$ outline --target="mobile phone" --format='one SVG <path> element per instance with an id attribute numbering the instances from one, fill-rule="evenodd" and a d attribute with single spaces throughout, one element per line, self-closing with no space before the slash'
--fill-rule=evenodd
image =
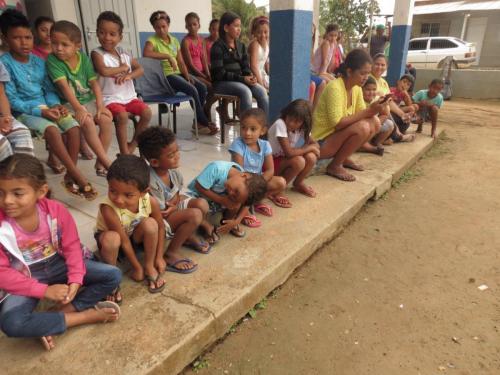
<path id="1" fill-rule="evenodd" d="M 392 94 L 390 93 L 388 94 L 386 94 L 382 99 L 380 102 L 380 104 L 386 103 L 388 100 L 392 98 Z"/>

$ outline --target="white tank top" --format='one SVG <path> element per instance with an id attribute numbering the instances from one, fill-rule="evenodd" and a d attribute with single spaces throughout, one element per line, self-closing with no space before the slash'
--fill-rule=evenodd
<path id="1" fill-rule="evenodd" d="M 115 83 L 115 78 L 99 76 L 99 83 L 102 90 L 104 106 L 114 103 L 126 104 L 137 98 L 137 96 L 132 79 L 123 83 L 124 84 L 119 85 Z M 92 51 L 102 55 L 104 64 L 107 67 L 119 67 L 123 62 L 129 66 L 129 73 L 131 70 L 131 66 L 132 56 L 120 47 L 118 46 L 115 51 L 120 55 L 120 60 L 114 55 L 106 51 L 100 46 Z"/>

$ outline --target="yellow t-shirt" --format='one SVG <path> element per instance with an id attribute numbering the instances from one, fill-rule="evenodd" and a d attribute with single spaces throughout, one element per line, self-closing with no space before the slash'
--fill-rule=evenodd
<path id="1" fill-rule="evenodd" d="M 361 87 L 359 86 L 354 86 L 351 91 L 352 99 L 352 103 L 350 107 L 347 106 L 347 93 L 343 78 L 338 78 L 328 83 L 318 102 L 317 107 L 313 115 L 313 120 L 312 135 L 314 140 L 323 140 L 335 131 L 335 128 L 342 118 L 358 112 L 366 108 Z"/>
<path id="2" fill-rule="evenodd" d="M 119 218 L 123 228 L 129 237 L 132 234 L 137 226 L 142 220 L 151 215 L 152 211 L 151 202 L 151 198 L 148 192 L 143 197 L 139 199 L 139 204 L 137 213 L 132 212 L 127 209 L 121 209 L 117 207 L 106 197 L 101 204 L 110 206 L 116 213 Z M 96 232 L 100 232 L 108 230 L 108 228 L 101 213 L 99 208 L 96 224 Z"/>
<path id="3" fill-rule="evenodd" d="M 160 38 L 156 35 L 150 37 L 147 41 L 151 43 L 155 52 L 166 54 L 176 59 L 179 52 L 180 54 L 180 46 L 179 41 L 175 37 L 168 33 L 170 39 L 170 43 L 168 43 L 164 40 Z M 173 70 L 171 65 L 168 60 L 163 60 L 161 61 L 164 72 L 166 76 L 174 74 L 180 74 L 180 71 L 178 65 L 176 70 Z"/>
<path id="4" fill-rule="evenodd" d="M 383 95 L 389 94 L 390 92 L 390 88 L 386 80 L 382 77 L 381 77 L 378 79 L 372 75 L 369 75 L 376 81 L 377 87 L 377 92 L 379 92 L 383 93 Z"/>

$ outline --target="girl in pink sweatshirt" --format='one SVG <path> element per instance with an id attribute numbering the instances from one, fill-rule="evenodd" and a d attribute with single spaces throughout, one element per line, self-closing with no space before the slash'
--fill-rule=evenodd
<path id="1" fill-rule="evenodd" d="M 16 154 L 0 162 L 0 328 L 8 337 L 38 337 L 48 351 L 54 347 L 53 335 L 62 334 L 67 328 L 84 324 L 118 320 L 120 313 L 119 306 L 113 302 L 102 302 L 121 282 L 121 271 L 116 267 L 86 259 L 79 238 L 74 220 L 68 211 L 61 203 L 47 198 L 48 188 L 42 164 L 33 156 L 22 154 Z M 44 298 L 57 302 L 56 309 L 46 312 L 34 312 L 36 305 Z"/>

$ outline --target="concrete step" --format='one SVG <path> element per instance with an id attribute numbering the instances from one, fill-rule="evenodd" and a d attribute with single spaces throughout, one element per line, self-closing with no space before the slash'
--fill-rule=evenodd
<path id="1" fill-rule="evenodd" d="M 372 155 L 355 155 L 355 159 L 365 165 L 365 172 L 354 172 L 358 180 L 353 183 L 342 182 L 327 176 L 313 176 L 307 180 L 318 192 L 317 198 L 308 198 L 291 191 L 287 193 L 295 206 L 290 209 L 275 208 L 273 218 L 260 217 L 264 225 L 258 229 L 247 229 L 247 237 L 240 239 L 226 235 L 209 255 L 201 255 L 185 249 L 185 255 L 195 259 L 199 266 L 198 271 L 190 275 L 166 273 L 167 287 L 161 294 L 152 295 L 148 293 L 145 284 L 134 283 L 126 277 L 123 284 L 124 302 L 122 306 L 122 318 L 116 323 L 75 328 L 56 339 L 56 349 L 46 353 L 36 339 L 10 339 L 0 335 L 0 359 L 3 374 L 23 374 L 27 373 L 46 374 L 60 373 L 85 374 L 176 374 L 228 331 L 230 327 L 271 291 L 282 283 L 321 246 L 335 237 L 368 200 L 378 198 L 390 189 L 391 185 L 432 146 L 433 140 L 427 136 L 419 135 L 414 143 L 394 145 L 387 148 L 383 158 Z"/>

